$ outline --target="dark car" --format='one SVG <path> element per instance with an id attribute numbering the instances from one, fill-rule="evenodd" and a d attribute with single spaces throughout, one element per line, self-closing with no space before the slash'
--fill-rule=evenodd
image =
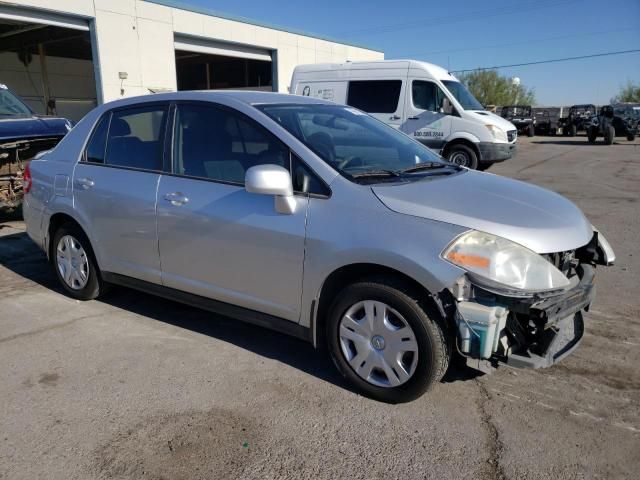
<path id="1" fill-rule="evenodd" d="M 575 136 L 580 131 L 586 131 L 590 123 L 591 118 L 596 114 L 597 110 L 594 104 L 583 104 L 581 105 L 574 105 L 570 107 L 568 115 L 569 116 L 559 119 L 558 123 L 558 127 L 563 129 L 562 130 L 563 135 L 568 136 Z"/>
<path id="2" fill-rule="evenodd" d="M 535 124 L 536 122 L 532 113 L 532 109 L 530 105 L 514 105 L 510 106 L 504 106 L 501 111 L 501 116 L 511 122 L 517 129 L 519 134 L 525 134 L 530 137 L 534 136 L 535 132 Z"/>
<path id="3" fill-rule="evenodd" d="M 11 212 L 15 210 L 21 205 L 23 193 L 23 174 L 27 163 L 39 153 L 53 148 L 66 134 L 72 127 L 72 123 L 67 119 L 57 117 L 38 115 L 18 97 L 9 90 L 7 86 L 0 84 L 0 212 Z"/>
<path id="4" fill-rule="evenodd" d="M 601 108 L 597 116 L 593 117 L 588 127 L 587 134 L 590 143 L 595 143 L 598 136 L 604 136 L 604 144 L 611 145 L 616 136 L 621 136 L 626 137 L 628 141 L 634 141 L 638 128 L 638 118 L 632 110 L 629 114 L 622 109 L 616 106 L 606 105 Z"/>

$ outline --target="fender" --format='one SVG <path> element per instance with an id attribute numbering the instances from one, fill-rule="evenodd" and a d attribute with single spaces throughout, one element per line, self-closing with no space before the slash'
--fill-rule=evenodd
<path id="1" fill-rule="evenodd" d="M 471 133 L 464 131 L 456 131 L 451 133 L 452 134 L 445 138 L 445 146 L 451 142 L 455 140 L 461 139 L 466 140 L 472 143 L 476 144 L 480 143 L 480 139 L 476 136 Z"/>

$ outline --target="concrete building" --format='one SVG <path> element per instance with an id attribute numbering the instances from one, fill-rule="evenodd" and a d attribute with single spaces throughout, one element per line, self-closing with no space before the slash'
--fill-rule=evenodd
<path id="1" fill-rule="evenodd" d="M 98 103 L 128 96 L 176 90 L 232 88 L 269 90 L 287 92 L 294 67 L 300 64 L 384 59 L 382 52 L 289 29 L 266 25 L 256 21 L 233 17 L 170 0 L 0 0 L 0 80 L 24 99 L 39 113 L 51 112 L 77 120 Z"/>

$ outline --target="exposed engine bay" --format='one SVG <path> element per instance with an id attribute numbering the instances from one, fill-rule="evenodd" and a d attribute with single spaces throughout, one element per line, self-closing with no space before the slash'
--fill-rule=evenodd
<path id="1" fill-rule="evenodd" d="M 51 149 L 55 147 L 62 137 L 56 136 L 51 137 L 5 140 L 0 141 L 0 212 L 5 213 L 10 213 L 18 209 L 22 203 L 23 193 L 23 176 L 26 166 L 37 154 Z"/>

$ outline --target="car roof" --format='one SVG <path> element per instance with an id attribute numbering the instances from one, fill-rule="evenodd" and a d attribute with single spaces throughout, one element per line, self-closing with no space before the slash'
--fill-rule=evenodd
<path id="1" fill-rule="evenodd" d="M 201 91 L 187 91 L 160 93 L 137 96 L 124 98 L 103 104 L 104 109 L 107 109 L 152 102 L 163 101 L 183 101 L 187 100 L 198 101 L 207 101 L 212 102 L 228 100 L 235 100 L 249 105 L 266 104 L 332 104 L 332 102 L 320 99 L 302 96 L 272 92 L 254 91 L 240 91 L 228 90 L 220 91 L 203 90 Z"/>

